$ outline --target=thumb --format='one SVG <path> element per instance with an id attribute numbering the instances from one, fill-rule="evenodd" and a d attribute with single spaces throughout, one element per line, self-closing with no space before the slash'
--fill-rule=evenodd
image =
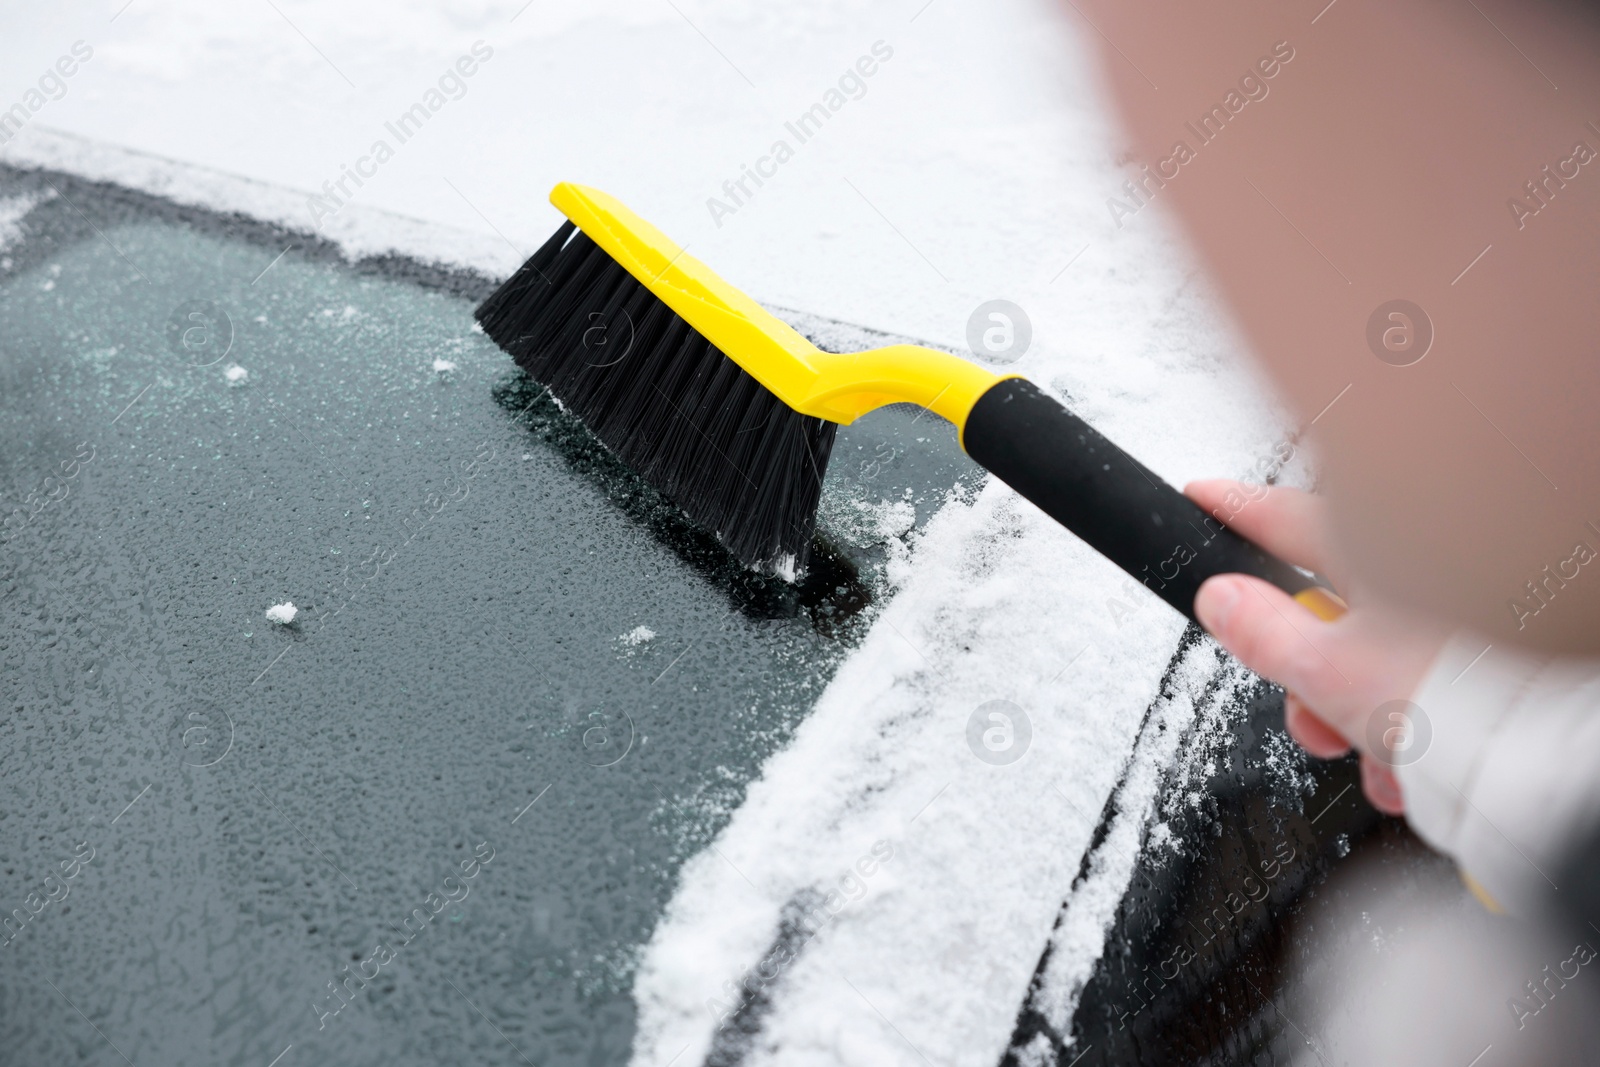
<path id="1" fill-rule="evenodd" d="M 1209 632 L 1246 667 L 1299 695 L 1309 706 L 1316 707 L 1347 689 L 1349 683 L 1319 646 L 1330 643 L 1329 626 L 1285 593 L 1265 581 L 1241 575 L 1219 575 L 1204 582 L 1195 598 L 1196 615 Z"/>

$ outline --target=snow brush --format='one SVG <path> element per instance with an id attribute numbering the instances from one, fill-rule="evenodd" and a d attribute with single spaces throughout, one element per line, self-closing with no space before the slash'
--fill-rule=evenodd
<path id="1" fill-rule="evenodd" d="M 1190 619 L 1199 584 L 1215 574 L 1244 573 L 1270 581 L 1325 619 L 1342 613 L 1343 602 L 1308 576 L 1236 534 L 1026 379 L 997 373 L 943 351 L 901 344 L 846 355 L 823 352 L 615 200 L 598 190 L 562 182 L 549 199 L 569 220 L 474 313 L 483 330 L 604 444 L 749 567 L 794 581 L 805 570 L 823 481 L 837 427 L 883 405 L 909 401 L 953 422 L 967 454 Z"/>

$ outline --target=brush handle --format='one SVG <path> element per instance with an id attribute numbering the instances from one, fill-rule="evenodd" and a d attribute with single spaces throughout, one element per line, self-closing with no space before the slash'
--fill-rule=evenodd
<path id="1" fill-rule="evenodd" d="M 1008 377 L 988 389 L 970 411 L 961 435 L 967 454 L 1190 619 L 1195 620 L 1193 601 L 1202 582 L 1215 575 L 1236 572 L 1264 579 L 1289 594 L 1323 618 L 1337 617 L 1345 609 L 1342 601 L 1301 572 L 1238 535 L 1026 379 Z"/>

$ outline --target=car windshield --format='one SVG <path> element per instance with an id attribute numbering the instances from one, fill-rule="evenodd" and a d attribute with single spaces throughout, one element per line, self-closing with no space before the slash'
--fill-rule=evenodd
<path id="1" fill-rule="evenodd" d="M 886 408 L 840 432 L 822 506 L 815 563 L 801 586 L 751 575 L 610 454 L 473 326 L 472 309 L 492 285 L 470 272 L 428 272 L 408 261 L 349 263 L 328 246 L 84 182 L 4 172 L 0 192 L 17 232 L 0 263 L 0 489 L 6 503 L 0 633 L 7 885 L 6 1002 L 49 980 L 155 1062 L 266 1062 L 291 1042 L 327 1062 L 625 1063 L 634 1031 L 633 972 L 685 864 L 722 828 L 767 758 L 791 736 L 877 607 L 892 557 L 952 494 L 971 490 L 977 468 L 911 409 Z M 42 1016 L 5 1010 L 6 1044 L 62 1063 L 94 1048 Z M 796 320 L 863 348 L 882 339 L 863 330 Z"/>

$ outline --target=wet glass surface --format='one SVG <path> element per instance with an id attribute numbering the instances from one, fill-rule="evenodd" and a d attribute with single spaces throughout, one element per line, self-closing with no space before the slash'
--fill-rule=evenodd
<path id="1" fill-rule="evenodd" d="M 820 520 L 818 565 L 799 589 L 751 579 L 601 449 L 471 326 L 486 280 L 382 262 L 353 265 L 263 227 L 231 227 L 99 187 L 0 172 L 0 196 L 42 196 L 0 265 L 0 695 L 0 868 L 9 897 L 0 981 L 0 1048 L 16 1063 L 269 1064 L 292 1046 L 292 1064 L 623 1064 L 631 1041 L 631 970 L 683 863 L 724 824 L 766 756 L 789 736 L 873 612 L 891 551 L 974 471 L 941 421 L 890 408 L 840 432 Z M 292 601 L 290 624 L 269 622 L 267 609 Z"/>

